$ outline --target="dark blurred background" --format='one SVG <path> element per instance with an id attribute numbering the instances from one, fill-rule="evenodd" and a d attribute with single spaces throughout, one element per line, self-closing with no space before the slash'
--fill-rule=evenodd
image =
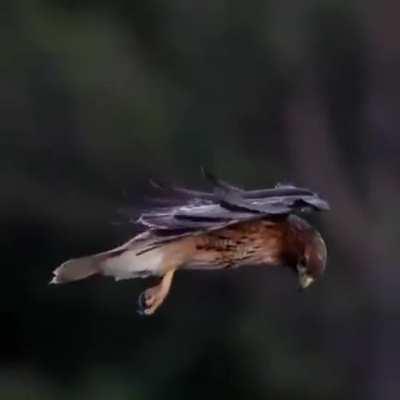
<path id="1" fill-rule="evenodd" d="M 400 116 L 400 7 L 398 2 L 323 0 L 274 1 L 178 0 L 18 0 L 1 2 L 0 147 L 2 269 L 0 399 L 91 399 L 193 399 L 216 398 L 293 399 L 398 399 L 400 395 L 400 271 L 398 263 L 399 234 Z M 115 283 L 109 279 L 94 279 L 60 287 L 48 287 L 52 269 L 68 258 L 114 247 L 138 232 L 139 228 L 116 214 L 120 207 L 130 207 L 135 214 L 147 205 L 148 178 L 164 179 L 203 189 L 199 166 L 204 165 L 228 181 L 254 189 L 288 181 L 314 189 L 331 201 L 332 212 L 310 218 L 325 235 L 329 249 L 328 269 L 323 280 L 304 293 L 297 293 L 294 277 L 288 271 L 244 269 L 221 273 L 179 272 L 171 294 L 157 315 L 146 320 L 136 315 L 136 297 L 151 282 L 140 280 Z"/>

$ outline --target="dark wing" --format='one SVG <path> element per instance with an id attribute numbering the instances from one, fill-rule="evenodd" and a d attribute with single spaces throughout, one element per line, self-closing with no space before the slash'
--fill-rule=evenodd
<path id="1" fill-rule="evenodd" d="M 179 187 L 173 187 L 151 182 L 164 195 L 159 203 L 160 205 L 141 215 L 138 222 L 146 226 L 153 239 L 141 253 L 149 251 L 159 246 L 189 235 L 195 235 L 224 228 L 240 222 L 255 220 L 266 218 L 283 217 L 295 212 L 316 211 L 330 210 L 329 204 L 317 194 L 307 189 L 289 185 L 278 184 L 274 188 L 249 191 L 238 188 L 216 178 L 208 173 L 203 174 L 213 183 L 213 192 L 196 191 Z"/>
<path id="2" fill-rule="evenodd" d="M 198 231 L 214 230 L 234 223 L 276 216 L 284 216 L 296 212 L 329 210 L 329 204 L 315 193 L 309 190 L 291 185 L 285 185 L 279 184 L 273 188 L 269 189 L 248 191 L 241 189 L 219 180 L 207 172 L 206 177 L 214 184 L 213 192 L 202 192 L 176 187 L 169 187 L 153 183 L 166 195 L 167 199 L 173 199 L 169 205 L 159 207 L 142 214 L 138 221 L 149 228 L 156 230 L 173 231 L 181 230 Z"/>

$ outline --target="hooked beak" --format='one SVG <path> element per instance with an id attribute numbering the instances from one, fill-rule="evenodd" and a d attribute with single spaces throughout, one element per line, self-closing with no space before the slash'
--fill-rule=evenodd
<path id="1" fill-rule="evenodd" d="M 304 267 L 300 265 L 296 267 L 298 272 L 299 285 L 300 289 L 305 289 L 309 286 L 314 282 L 314 278 L 308 274 L 307 273 L 307 269 Z"/>

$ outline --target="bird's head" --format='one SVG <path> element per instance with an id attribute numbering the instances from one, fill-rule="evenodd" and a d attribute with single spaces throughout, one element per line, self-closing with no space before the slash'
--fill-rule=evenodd
<path id="1" fill-rule="evenodd" d="M 311 237 L 304 246 L 304 252 L 297 265 L 297 269 L 300 289 L 305 289 L 309 286 L 322 275 L 326 267 L 327 251 L 325 243 L 321 236 L 318 232 L 313 232 Z"/>

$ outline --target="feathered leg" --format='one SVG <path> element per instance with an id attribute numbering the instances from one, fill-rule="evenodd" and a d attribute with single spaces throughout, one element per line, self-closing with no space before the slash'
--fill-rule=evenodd
<path id="1" fill-rule="evenodd" d="M 158 308 L 163 302 L 169 292 L 175 271 L 175 269 L 171 269 L 164 275 L 160 283 L 153 287 L 149 288 L 142 292 L 138 299 L 138 313 L 142 315 L 152 315 Z"/>

